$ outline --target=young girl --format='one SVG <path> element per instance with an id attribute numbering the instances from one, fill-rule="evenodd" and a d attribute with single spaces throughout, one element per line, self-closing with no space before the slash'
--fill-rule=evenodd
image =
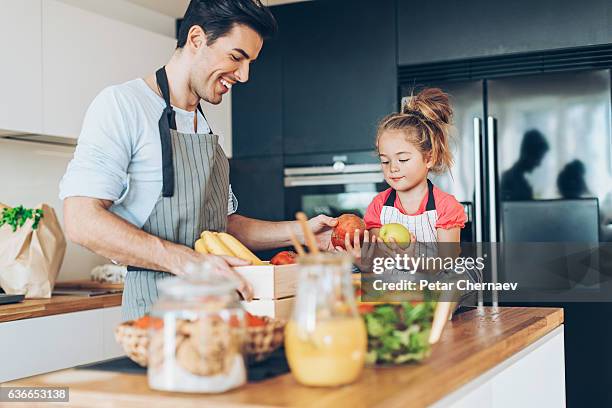
<path id="1" fill-rule="evenodd" d="M 391 223 L 399 223 L 407 227 L 416 241 L 425 243 L 438 242 L 459 242 L 461 228 L 465 226 L 466 218 L 462 205 L 451 195 L 435 187 L 428 178 L 430 172 L 440 174 L 450 170 L 453 160 L 449 145 L 449 132 L 451 124 L 452 111 L 447 94 L 436 88 L 426 88 L 416 95 L 411 97 L 399 113 L 392 114 L 384 118 L 378 126 L 376 145 L 385 179 L 390 188 L 378 194 L 368 207 L 364 218 L 366 223 L 365 240 L 374 243 L 382 226 Z M 355 257 L 361 258 L 359 241 L 355 240 L 353 244 L 346 247 Z M 346 237 L 348 245 L 354 237 Z"/>

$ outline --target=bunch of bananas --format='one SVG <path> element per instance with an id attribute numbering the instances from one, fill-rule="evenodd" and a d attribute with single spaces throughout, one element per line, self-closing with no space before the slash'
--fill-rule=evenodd
<path id="1" fill-rule="evenodd" d="M 195 251 L 204 254 L 223 255 L 232 256 L 249 261 L 254 265 L 263 265 L 263 262 L 236 238 L 229 234 L 223 232 L 203 231 L 199 240 L 195 242 L 194 247 Z"/>

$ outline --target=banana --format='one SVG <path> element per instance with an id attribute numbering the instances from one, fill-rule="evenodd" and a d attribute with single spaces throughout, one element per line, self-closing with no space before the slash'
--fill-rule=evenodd
<path id="1" fill-rule="evenodd" d="M 233 252 L 211 231 L 204 231 L 201 235 L 207 250 L 210 254 L 217 255 L 224 255 L 235 256 Z"/>
<path id="2" fill-rule="evenodd" d="M 205 244 L 204 239 L 199 239 L 195 242 L 194 247 L 195 251 L 202 254 L 207 254 L 209 253 L 207 249 Z"/>
<path id="3" fill-rule="evenodd" d="M 223 244 L 233 252 L 235 256 L 244 260 L 250 261 L 254 265 L 263 265 L 263 262 L 245 246 L 241 243 L 238 239 L 231 235 L 226 233 L 221 232 L 215 234 L 220 239 Z"/>

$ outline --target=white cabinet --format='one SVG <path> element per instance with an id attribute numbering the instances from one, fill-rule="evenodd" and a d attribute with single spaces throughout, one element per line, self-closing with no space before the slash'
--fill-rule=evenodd
<path id="1" fill-rule="evenodd" d="M 43 72 L 42 79 L 43 99 L 43 133 L 49 135 L 78 138 L 85 112 L 95 96 L 105 87 L 148 75 L 167 62 L 171 56 L 176 44 L 174 39 L 53 0 L 44 0 L 42 7 L 42 50 Z"/>
<path id="2" fill-rule="evenodd" d="M 2 54 L 0 67 L 0 134 L 28 133 L 38 133 L 42 131 L 42 83 L 41 28 L 41 0 L 0 0 L 0 50 Z"/>
<path id="3" fill-rule="evenodd" d="M 564 341 L 563 324 L 546 335 L 500 364 L 480 376 L 431 406 L 433 408 L 515 408 L 566 407 L 565 386 Z"/>
<path id="4" fill-rule="evenodd" d="M 0 359 L 1 363 L 0 376 L 0 383 L 39 374 L 122 356 L 123 352 L 114 339 L 113 330 L 121 321 L 121 307 L 113 307 L 15 321 L 0 323 Z"/>

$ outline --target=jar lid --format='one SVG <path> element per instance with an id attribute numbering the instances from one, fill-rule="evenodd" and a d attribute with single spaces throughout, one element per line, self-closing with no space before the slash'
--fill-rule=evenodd
<path id="1" fill-rule="evenodd" d="M 187 265 L 184 275 L 162 280 L 158 282 L 158 289 L 162 295 L 173 297 L 191 297 L 217 295 L 222 295 L 233 292 L 239 287 L 240 283 L 238 279 L 224 275 L 216 270 L 212 264 L 208 262 L 194 263 Z"/>

